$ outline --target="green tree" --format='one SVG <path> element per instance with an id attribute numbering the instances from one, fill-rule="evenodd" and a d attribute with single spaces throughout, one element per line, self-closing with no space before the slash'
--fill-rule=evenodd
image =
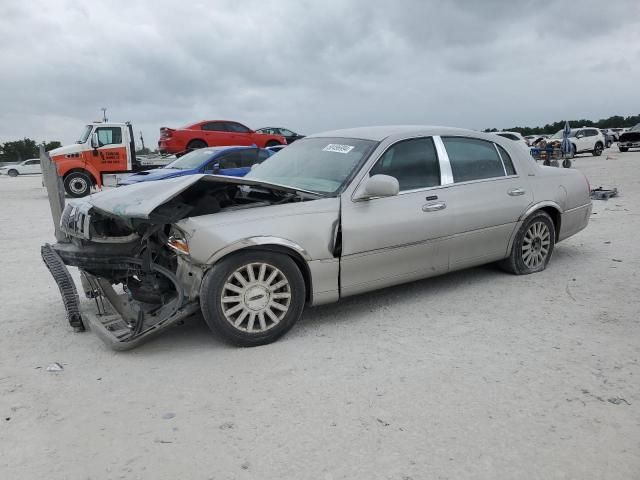
<path id="1" fill-rule="evenodd" d="M 5 142 L 4 144 L 0 144 L 0 162 L 19 162 L 31 158 L 37 158 L 39 155 L 39 146 L 34 139 L 26 138 L 17 141 Z M 43 142 L 46 151 L 48 151 L 61 146 L 61 142 L 57 141 L 52 141 L 50 142 Z"/>

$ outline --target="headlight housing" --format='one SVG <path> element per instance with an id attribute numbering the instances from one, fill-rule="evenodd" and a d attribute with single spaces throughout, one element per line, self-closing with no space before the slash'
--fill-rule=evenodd
<path id="1" fill-rule="evenodd" d="M 177 253 L 183 255 L 189 255 L 189 247 L 186 236 L 184 233 L 174 228 L 171 229 L 170 235 L 167 242 L 167 246 L 173 250 Z"/>

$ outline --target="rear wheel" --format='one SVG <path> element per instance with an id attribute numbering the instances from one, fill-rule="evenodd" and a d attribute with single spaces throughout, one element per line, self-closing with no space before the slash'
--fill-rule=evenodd
<path id="1" fill-rule="evenodd" d="M 85 173 L 79 172 L 72 172 L 64 177 L 64 187 L 67 194 L 72 197 L 79 198 L 89 195 L 92 183 L 90 177 Z"/>
<path id="2" fill-rule="evenodd" d="M 522 225 L 518 231 L 514 240 L 510 256 L 501 262 L 500 266 L 509 272 L 518 275 L 529 274 L 541 271 L 545 269 L 552 255 L 556 238 L 556 234 L 554 224 L 551 218 L 546 212 L 539 210 L 530 216 Z"/>
<path id="3" fill-rule="evenodd" d="M 571 168 L 572 163 L 569 159 L 565 159 L 562 164 L 563 167 L 566 168 Z"/>
<path id="4" fill-rule="evenodd" d="M 204 318 L 208 326 L 230 343 L 245 347 L 262 345 L 273 342 L 286 333 L 301 317 L 305 302 L 306 294 L 304 279 L 296 263 L 287 255 L 271 252 L 248 251 L 238 253 L 224 259 L 214 266 L 205 276 L 200 291 L 200 303 Z"/>
<path id="5" fill-rule="evenodd" d="M 271 140 L 267 142 L 265 146 L 267 147 L 271 147 L 281 145 L 281 143 L 277 141 L 273 140 Z"/>
<path id="6" fill-rule="evenodd" d="M 603 150 L 603 146 L 602 143 L 598 142 L 594 147 L 593 151 L 592 152 L 593 156 L 599 156 L 601 155 Z"/>
<path id="7" fill-rule="evenodd" d="M 11 169 L 6 173 L 11 177 L 17 177 L 19 174 L 19 172 L 15 169 Z"/>
<path id="8" fill-rule="evenodd" d="M 186 146 L 189 151 L 197 149 L 205 148 L 208 146 L 207 145 L 204 141 L 200 140 L 193 140 Z"/>

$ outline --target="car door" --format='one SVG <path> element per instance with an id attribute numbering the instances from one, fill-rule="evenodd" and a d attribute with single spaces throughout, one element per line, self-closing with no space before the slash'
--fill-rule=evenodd
<path id="1" fill-rule="evenodd" d="M 234 145 L 232 134 L 227 129 L 225 122 L 208 122 L 201 125 L 202 134 L 208 146 L 221 146 Z"/>
<path id="2" fill-rule="evenodd" d="M 368 175 L 383 174 L 395 177 L 400 184 L 400 193 L 396 196 L 356 201 L 352 198 L 342 198 L 341 224 L 342 246 L 340 271 L 341 295 L 349 295 L 445 272 L 448 267 L 448 257 L 445 242 L 441 240 L 446 234 L 442 227 L 442 218 L 446 213 L 439 208 L 439 187 L 441 183 L 440 166 L 433 139 L 429 137 L 419 137 L 400 141 L 388 147 L 371 169 Z"/>
<path id="3" fill-rule="evenodd" d="M 449 268 L 453 270 L 498 260 L 507 256 L 509 242 L 520 217 L 534 199 L 525 173 L 516 171 L 511 157 L 505 148 L 493 142 L 481 139 L 461 136 L 445 136 L 440 139 L 451 171 L 449 183 L 439 190 L 439 200 L 446 205 L 446 214 L 442 219 L 445 224 L 443 228 L 452 235 L 448 244 Z"/>
<path id="4" fill-rule="evenodd" d="M 127 149 L 123 140 L 122 127 L 108 126 L 110 127 L 98 127 L 95 131 L 98 137 L 99 146 L 97 150 L 101 165 L 100 171 L 111 171 L 126 170 L 128 163 Z M 94 152 L 86 152 L 91 155 Z"/>
<path id="5" fill-rule="evenodd" d="M 33 159 L 26 161 L 23 168 L 24 174 L 36 174 L 41 173 L 40 163 L 40 159 Z"/>
<path id="6" fill-rule="evenodd" d="M 225 122 L 227 130 L 229 131 L 233 141 L 232 145 L 243 145 L 250 146 L 255 143 L 252 137 L 252 131 L 245 126 L 236 122 Z"/>
<path id="7" fill-rule="evenodd" d="M 587 135 L 586 129 L 581 129 L 576 132 L 575 138 L 573 139 L 576 145 L 577 152 L 581 152 L 590 150 L 590 139 Z"/>

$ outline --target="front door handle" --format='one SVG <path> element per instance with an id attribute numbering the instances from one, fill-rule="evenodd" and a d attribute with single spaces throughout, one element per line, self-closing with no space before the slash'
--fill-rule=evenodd
<path id="1" fill-rule="evenodd" d="M 524 189 L 518 188 L 514 188 L 516 189 L 512 189 L 507 192 L 509 196 L 520 196 L 525 194 L 526 193 Z"/>
<path id="2" fill-rule="evenodd" d="M 424 204 L 422 208 L 423 212 L 432 212 L 442 210 L 446 208 L 446 203 L 442 202 L 435 202 L 437 203 L 432 203 Z"/>

